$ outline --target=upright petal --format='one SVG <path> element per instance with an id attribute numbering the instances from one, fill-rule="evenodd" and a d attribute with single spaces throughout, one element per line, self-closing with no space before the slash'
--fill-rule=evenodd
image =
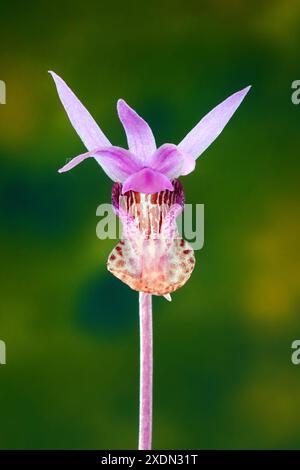
<path id="1" fill-rule="evenodd" d="M 251 87 L 249 86 L 232 95 L 212 110 L 194 127 L 180 143 L 178 146 L 181 151 L 188 156 L 195 159 L 200 156 L 217 137 L 221 133 L 225 126 L 241 103 Z M 190 172 L 189 168 L 184 168 L 185 174 Z"/>
<path id="2" fill-rule="evenodd" d="M 89 151 L 101 146 L 109 146 L 111 145 L 109 141 L 90 114 L 63 80 L 54 72 L 50 71 L 49 73 L 51 74 L 55 82 L 58 94 L 62 103 L 73 126 L 84 144 Z"/>
<path id="3" fill-rule="evenodd" d="M 128 106 L 124 100 L 119 99 L 117 105 L 118 114 L 126 133 L 129 150 L 143 161 L 144 164 L 146 165 L 156 149 L 156 145 L 154 136 L 150 127 L 132 108 Z"/>
<path id="4" fill-rule="evenodd" d="M 123 182 L 131 175 L 139 171 L 141 167 L 135 156 L 134 156 L 127 150 L 118 147 L 110 146 L 111 147 L 98 148 L 84 154 L 75 157 L 58 171 L 61 173 L 69 171 L 87 158 L 92 157 L 96 158 L 108 176 L 115 182 Z"/>

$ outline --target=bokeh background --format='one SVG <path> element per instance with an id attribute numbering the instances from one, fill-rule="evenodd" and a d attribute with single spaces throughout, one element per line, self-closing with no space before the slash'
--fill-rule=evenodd
<path id="1" fill-rule="evenodd" d="M 167 449 L 300 449 L 300 368 L 291 363 L 291 342 L 300 337 L 299 264 L 299 133 L 300 107 L 291 103 L 291 82 L 300 78 L 299 61 L 300 1 L 241 1 L 237 0 L 120 2 L 76 1 L 1 2 L 0 29 L 1 66 L 0 77 L 7 84 L 7 104 L 0 106 L 1 303 L 0 338 L 7 343 L 7 364 L 0 367 L 0 448 L 5 449 L 136 449 L 138 417 L 138 322 L 137 295 L 106 271 L 105 261 L 115 242 L 96 238 L 96 206 L 110 200 L 111 183 L 92 159 L 64 176 L 56 172 L 68 158 L 85 150 L 67 119 L 47 70 L 53 69 L 67 81 L 116 145 L 125 145 L 126 140 L 115 110 L 116 99 L 123 96 L 151 125 L 159 143 L 178 142 L 206 112 L 234 92 L 252 83 L 252 90 L 220 138 L 199 158 L 196 171 L 183 179 L 187 203 L 205 203 L 205 247 L 196 253 L 196 270 L 187 285 L 175 293 L 171 304 L 160 298 L 154 299 L 155 363 L 154 402 L 154 448 Z"/>

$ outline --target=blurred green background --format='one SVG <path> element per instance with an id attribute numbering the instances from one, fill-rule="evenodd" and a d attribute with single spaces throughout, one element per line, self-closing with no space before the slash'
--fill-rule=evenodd
<path id="1" fill-rule="evenodd" d="M 186 202 L 205 204 L 205 247 L 196 253 L 197 265 L 189 283 L 174 294 L 171 304 L 160 298 L 154 299 L 155 363 L 154 400 L 154 449 L 300 449 L 300 368 L 291 363 L 291 342 L 300 337 L 299 258 L 299 131 L 300 107 L 291 103 L 291 82 L 300 78 L 299 61 L 300 1 L 280 1 L 198 1 L 100 2 L 88 0 L 81 2 L 51 1 L 1 2 L 0 29 L 1 64 L 0 77 L 7 84 L 7 105 L 0 105 L 1 207 L 1 289 L 0 338 L 7 343 L 7 365 L 0 367 L 0 448 L 5 449 L 101 449 L 136 448 L 138 417 L 138 296 L 106 271 L 105 261 L 115 242 L 96 238 L 96 206 L 110 200 L 111 182 L 92 159 L 63 176 L 56 172 L 67 159 L 85 150 L 68 121 L 47 70 L 53 69 L 67 81 L 115 144 L 125 146 L 125 137 L 115 109 L 117 98 L 124 97 L 151 125 L 159 143 L 179 141 L 205 113 L 232 93 L 252 83 L 253 88 L 223 134 L 198 161 L 196 171 L 182 179 L 186 192 Z"/>

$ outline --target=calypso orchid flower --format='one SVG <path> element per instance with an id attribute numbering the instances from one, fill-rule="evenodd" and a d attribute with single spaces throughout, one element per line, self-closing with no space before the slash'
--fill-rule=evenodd
<path id="1" fill-rule="evenodd" d="M 170 294 L 185 284 L 194 269 L 195 260 L 192 248 L 178 233 L 176 219 L 184 207 L 184 190 L 178 178 L 192 172 L 195 168 L 196 160 L 218 136 L 241 103 L 251 86 L 249 86 L 233 94 L 207 114 L 186 136 L 178 145 L 167 143 L 157 148 L 154 136 L 150 127 L 125 101 L 120 99 L 117 104 L 118 115 L 127 135 L 128 150 L 112 145 L 90 114 L 63 80 L 55 72 L 50 72 L 55 82 L 59 97 L 72 124 L 88 151 L 75 157 L 59 170 L 60 174 L 69 171 L 87 158 L 93 157 L 114 183 L 112 187 L 112 202 L 116 213 L 122 221 L 123 229 L 123 237 L 109 256 L 107 264 L 108 270 L 139 293 L 140 317 L 140 400 L 139 449 L 151 450 L 152 425 L 152 295 L 159 295 L 171 300 Z"/>

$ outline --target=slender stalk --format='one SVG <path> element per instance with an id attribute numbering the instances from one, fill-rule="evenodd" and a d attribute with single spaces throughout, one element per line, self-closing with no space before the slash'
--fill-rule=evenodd
<path id="1" fill-rule="evenodd" d="M 153 364 L 153 350 L 152 327 L 152 295 L 140 292 L 139 297 L 140 334 L 140 399 L 139 422 L 139 450 L 151 450 L 152 440 L 152 386 Z"/>

